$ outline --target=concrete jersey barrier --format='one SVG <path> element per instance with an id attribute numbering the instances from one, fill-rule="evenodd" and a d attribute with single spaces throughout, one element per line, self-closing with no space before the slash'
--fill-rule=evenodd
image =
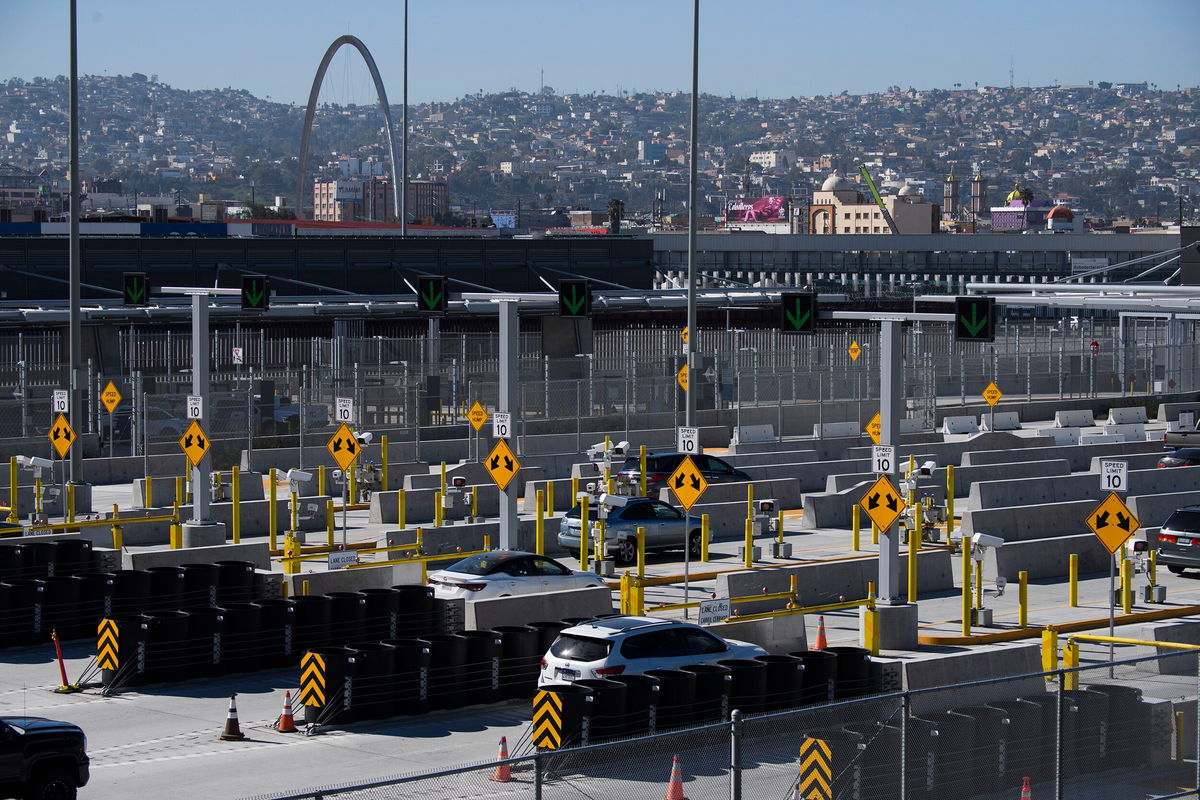
<path id="1" fill-rule="evenodd" d="M 1095 498 L 1098 503 L 1102 496 L 1099 475 L 1094 472 L 1054 477 L 1028 478 L 978 482 L 972 485 L 969 497 L 969 507 L 976 509 L 1019 506 Z M 1138 495 L 1148 495 L 1184 491 L 1198 486 L 1197 478 L 1186 469 L 1144 469 L 1128 471 L 1127 493 Z"/>
<path id="2" fill-rule="evenodd" d="M 1025 440 L 1033 443 L 1022 449 L 1004 451 L 994 450 L 969 450 L 963 453 L 960 462 L 963 466 L 982 466 L 1003 463 L 1057 459 L 1067 459 L 1072 473 L 1089 469 L 1092 458 L 1099 456 L 1118 457 L 1131 454 L 1154 452 L 1161 453 L 1163 449 L 1160 442 L 1133 442 L 1087 445 L 1049 445 L 1035 438 Z"/>

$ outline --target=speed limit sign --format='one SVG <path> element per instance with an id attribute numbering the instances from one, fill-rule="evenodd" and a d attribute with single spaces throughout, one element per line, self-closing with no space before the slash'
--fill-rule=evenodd
<path id="1" fill-rule="evenodd" d="M 511 434 L 511 422 L 512 414 L 509 412 L 495 412 L 492 417 L 493 421 L 493 438 L 508 439 Z"/>
<path id="2" fill-rule="evenodd" d="M 52 409 L 54 414 L 66 414 L 69 410 L 69 390 L 54 390 L 52 398 Z"/>
<path id="3" fill-rule="evenodd" d="M 896 448 L 892 445 L 876 445 L 872 447 L 872 471 L 879 474 L 893 474 L 895 469 L 896 461 Z"/>
<path id="4" fill-rule="evenodd" d="M 194 395 L 189 395 L 187 398 L 186 409 L 187 413 L 186 415 L 188 419 L 203 419 L 203 400 L 202 396 Z"/>
<path id="5" fill-rule="evenodd" d="M 352 398 L 337 397 L 335 400 L 335 423 L 340 424 L 352 424 L 354 421 L 354 403 Z"/>
<path id="6" fill-rule="evenodd" d="M 1128 491 L 1128 462 L 1121 460 L 1101 460 L 1101 491 L 1120 492 Z"/>
<path id="7" fill-rule="evenodd" d="M 677 427 L 677 437 L 678 451 L 690 455 L 695 455 L 698 451 L 698 428 L 694 427 Z"/>

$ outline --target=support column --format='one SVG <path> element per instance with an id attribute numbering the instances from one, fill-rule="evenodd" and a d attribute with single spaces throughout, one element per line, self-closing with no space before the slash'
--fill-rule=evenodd
<path id="1" fill-rule="evenodd" d="M 881 424 L 880 445 L 898 446 L 899 421 L 902 411 L 904 389 L 902 324 L 900 320 L 883 320 L 881 324 L 880 403 L 880 420 Z M 891 605 L 899 605 L 905 602 L 900 589 L 900 575 L 898 526 L 894 524 L 881 532 L 878 582 L 881 603 Z"/>
<path id="2" fill-rule="evenodd" d="M 209 401 L 209 378 L 211 345 L 209 337 L 209 296 L 205 291 L 192 292 L 192 394 L 201 397 L 201 417 L 197 420 L 208 436 L 211 427 L 209 422 L 213 417 Z M 209 452 L 192 469 L 192 520 L 182 525 L 182 542 L 184 547 L 202 546 L 220 544 L 225 541 L 225 524 L 211 520 L 209 512 L 210 500 L 210 473 L 212 456 Z"/>
<path id="3" fill-rule="evenodd" d="M 513 423 L 508 441 L 515 454 L 520 455 L 519 444 L 523 437 L 516 436 L 518 427 L 522 425 L 518 387 L 519 320 L 517 301 L 503 300 L 498 302 L 500 351 L 497 411 L 511 413 Z M 518 543 L 519 523 L 517 513 L 517 498 L 519 491 L 519 476 L 513 478 L 506 490 L 499 492 L 499 548 L 504 549 L 515 549 Z"/>

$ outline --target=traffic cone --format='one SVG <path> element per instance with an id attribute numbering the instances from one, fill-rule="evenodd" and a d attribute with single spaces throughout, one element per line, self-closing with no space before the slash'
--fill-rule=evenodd
<path id="1" fill-rule="evenodd" d="M 674 755 L 672 769 L 667 791 L 663 800 L 688 800 L 683 793 L 682 777 L 681 772 L 680 759 L 678 755 Z"/>
<path id="2" fill-rule="evenodd" d="M 1032 800 L 1030 781 L 1030 777 L 1023 777 L 1023 784 L 1021 792 L 1020 800 Z"/>
<path id="3" fill-rule="evenodd" d="M 292 704 L 290 696 L 290 689 L 285 692 L 285 699 L 282 712 L 275 726 L 277 732 L 298 732 L 298 728 L 295 726 Z"/>
<path id="4" fill-rule="evenodd" d="M 245 736 L 240 730 L 238 719 L 236 704 L 236 693 L 231 695 L 227 719 L 223 730 L 219 738 L 221 741 L 239 741 L 244 740 Z"/>
<path id="5" fill-rule="evenodd" d="M 817 650 L 827 649 L 828 645 L 823 618 L 823 615 L 819 617 L 818 629 L 814 649 Z"/>
<path id="6" fill-rule="evenodd" d="M 509 782 L 513 780 L 510 764 L 504 763 L 496 766 L 494 773 L 490 778 L 491 781 L 500 782 Z M 503 761 L 509 758 L 507 747 L 506 737 L 502 736 L 499 743 L 499 760 Z"/>

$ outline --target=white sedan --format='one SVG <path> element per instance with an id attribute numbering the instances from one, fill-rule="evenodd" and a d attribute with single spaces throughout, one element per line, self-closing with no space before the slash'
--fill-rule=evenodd
<path id="1" fill-rule="evenodd" d="M 604 579 L 595 573 L 573 571 L 551 558 L 522 551 L 496 550 L 462 559 L 446 569 L 434 571 L 428 575 L 428 583 L 433 586 L 435 597 L 473 600 L 606 585 Z"/>

